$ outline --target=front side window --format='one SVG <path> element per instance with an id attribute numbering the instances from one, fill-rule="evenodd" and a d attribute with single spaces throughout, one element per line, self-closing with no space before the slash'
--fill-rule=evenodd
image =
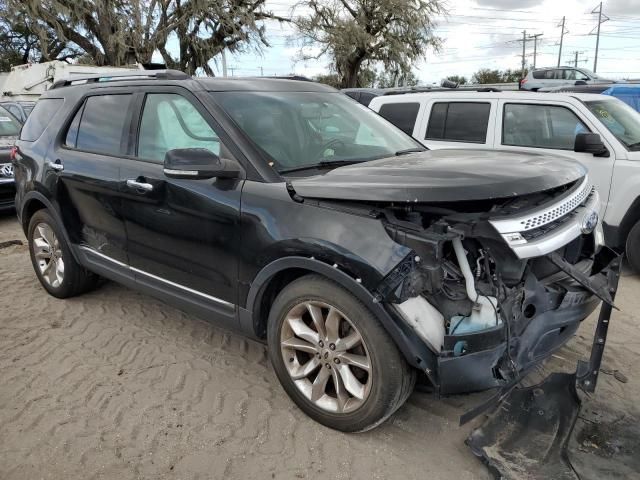
<path id="1" fill-rule="evenodd" d="M 627 149 L 634 151 L 640 151 L 640 114 L 623 102 L 616 99 L 606 100 L 589 101 L 585 102 L 588 108 L 605 127 L 621 142 L 625 145 Z"/>
<path id="2" fill-rule="evenodd" d="M 579 118 L 568 108 L 560 106 L 532 104 L 505 104 L 504 109 L 502 145 L 555 149 L 574 150 L 575 138 L 578 133 L 586 133 L 590 131 Z"/>
<path id="3" fill-rule="evenodd" d="M 36 141 L 42 134 L 51 121 L 54 115 L 60 108 L 64 101 L 63 99 L 51 98 L 39 99 L 24 125 L 21 132 L 20 139 L 27 141 Z"/>
<path id="4" fill-rule="evenodd" d="M 409 149 L 424 150 L 421 145 L 371 110 L 340 93 L 326 92 L 211 92 L 214 98 L 243 132 L 267 158 L 271 166 L 280 172 L 308 169 L 324 164 L 338 162 L 354 163 L 392 156 Z"/>
<path id="5" fill-rule="evenodd" d="M 433 104 L 426 134 L 426 139 L 462 142 L 485 143 L 487 134 L 488 124 L 491 107 L 490 103 L 470 102 L 439 102 Z"/>
<path id="6" fill-rule="evenodd" d="M 567 80 L 576 80 L 576 70 L 570 69 L 565 69 L 564 72 L 564 79 Z"/>
<path id="7" fill-rule="evenodd" d="M 396 126 L 409 135 L 412 135 L 420 106 L 420 103 L 406 103 L 386 103 L 380 108 L 379 113 L 381 116 Z"/>
<path id="8" fill-rule="evenodd" d="M 205 148 L 218 155 L 220 154 L 220 140 L 211 127 L 190 101 L 177 94 L 157 93 L 159 94 L 147 94 L 145 102 L 140 127 L 137 156 L 143 159 L 163 162 L 167 151 L 175 149 L 190 148 Z"/>
<path id="9" fill-rule="evenodd" d="M 120 155 L 124 153 L 121 146 L 128 112 L 132 96 L 128 94 L 89 96 L 85 102 L 77 128 L 77 134 L 73 131 L 74 127 L 73 120 L 69 129 L 66 142 L 72 142 L 75 136 L 75 148 L 86 151 L 110 155 Z"/>

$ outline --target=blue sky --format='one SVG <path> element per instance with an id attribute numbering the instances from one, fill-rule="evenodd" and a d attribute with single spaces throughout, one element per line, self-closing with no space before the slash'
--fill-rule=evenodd
<path id="1" fill-rule="evenodd" d="M 468 77 L 480 68 L 520 69 L 522 46 L 522 31 L 526 29 L 528 35 L 540 34 L 536 62 L 537 67 L 557 65 L 562 16 L 566 17 L 566 31 L 561 64 L 572 64 L 575 57 L 573 52 L 578 51 L 579 65 L 593 70 L 596 36 L 589 33 L 597 26 L 597 16 L 590 12 L 598 5 L 596 1 L 564 0 L 452 0 L 448 2 L 449 16 L 438 19 L 436 34 L 444 40 L 444 47 L 440 53 L 427 52 L 425 60 L 415 63 L 414 70 L 422 84 L 437 83 L 448 75 L 464 75 Z M 611 19 L 602 24 L 597 73 L 610 78 L 640 78 L 640 0 L 608 0 L 603 3 L 603 12 Z M 228 63 L 236 76 L 261 75 L 261 69 L 264 75 L 286 75 L 292 73 L 309 76 L 328 72 L 329 59 L 299 61 L 300 42 L 291 26 L 269 21 L 266 34 L 273 46 L 263 48 L 261 53 L 249 52 L 228 56 Z M 287 0 L 266 0 L 267 8 L 279 15 L 287 16 L 295 2 Z M 527 42 L 527 63 L 533 64 L 533 40 Z M 220 61 L 213 69 L 221 75 Z"/>

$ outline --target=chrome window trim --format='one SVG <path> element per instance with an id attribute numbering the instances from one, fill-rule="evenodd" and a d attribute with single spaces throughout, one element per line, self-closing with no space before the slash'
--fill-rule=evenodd
<path id="1" fill-rule="evenodd" d="M 143 270 L 131 266 L 125 263 L 108 256 L 90 247 L 82 245 L 78 248 L 111 262 L 132 272 L 143 275 L 171 286 L 202 297 L 219 304 L 234 308 L 235 304 L 226 301 L 191 288 L 149 273 Z"/>

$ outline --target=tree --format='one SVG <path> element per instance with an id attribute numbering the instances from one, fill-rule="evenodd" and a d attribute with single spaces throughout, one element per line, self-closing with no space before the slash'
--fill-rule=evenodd
<path id="1" fill-rule="evenodd" d="M 211 74 L 208 62 L 224 49 L 238 51 L 250 45 L 268 45 L 261 21 L 268 18 L 284 19 L 274 16 L 264 9 L 265 0 L 224 0 L 218 1 L 182 0 L 5 0 L 10 9 L 23 13 L 34 21 L 35 31 L 41 36 L 45 30 L 52 30 L 62 41 L 74 43 L 98 65 L 120 66 L 136 62 L 149 63 L 155 50 L 159 51 L 169 68 L 176 68 L 191 74 L 200 68 Z M 177 39 L 177 55 L 172 54 L 169 43 Z"/>
<path id="2" fill-rule="evenodd" d="M 509 83 L 518 82 L 521 78 L 521 70 L 514 70 L 508 69 L 504 71 L 496 69 L 493 70 L 489 69 L 481 69 L 474 73 L 471 79 L 472 83 L 482 84 L 505 83 Z M 525 76 L 527 74 L 525 69 Z"/>
<path id="3" fill-rule="evenodd" d="M 464 76 L 454 75 L 452 75 L 445 78 L 450 81 L 451 81 L 460 85 L 461 85 L 467 84 L 467 78 Z"/>
<path id="4" fill-rule="evenodd" d="M 411 70 L 407 73 L 402 73 L 395 71 L 397 72 L 384 72 L 378 76 L 377 81 L 377 86 L 380 88 L 388 88 L 398 86 L 418 86 L 419 80 Z"/>
<path id="5" fill-rule="evenodd" d="M 434 35 L 434 16 L 445 13 L 442 0 L 303 0 L 295 7 L 310 12 L 293 19 L 301 36 L 313 45 L 321 46 L 319 51 L 310 53 L 303 48 L 301 54 L 302 59 L 319 58 L 327 54 L 332 59 L 332 68 L 341 78 L 341 87 L 354 87 L 361 86 L 359 74 L 364 68 L 374 68 L 377 63 L 381 63 L 385 71 L 397 71 L 401 74 L 410 74 L 412 62 L 423 58 L 430 48 L 438 50 L 441 44 L 441 39 Z"/>
<path id="6" fill-rule="evenodd" d="M 7 71 L 14 65 L 24 64 L 30 62 L 41 62 L 53 60 L 65 60 L 77 57 L 80 53 L 74 46 L 57 38 L 54 32 L 50 29 L 37 30 L 33 28 L 33 20 L 26 16 L 23 12 L 10 10 L 6 0 L 0 0 L 0 11 L 4 13 L 0 17 L 0 70 Z"/>

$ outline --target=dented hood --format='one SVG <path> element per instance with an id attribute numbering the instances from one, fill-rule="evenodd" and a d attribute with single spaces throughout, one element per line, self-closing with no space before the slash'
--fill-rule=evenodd
<path id="1" fill-rule="evenodd" d="M 507 151 L 447 149 L 443 150 L 428 151 L 387 158 L 336 168 L 322 175 L 302 178 L 291 178 L 290 183 L 299 196 L 310 198 L 363 201 L 404 202 L 443 202 L 481 200 L 514 197 L 552 189 L 577 180 L 586 174 L 586 170 L 581 164 L 559 156 Z"/>

